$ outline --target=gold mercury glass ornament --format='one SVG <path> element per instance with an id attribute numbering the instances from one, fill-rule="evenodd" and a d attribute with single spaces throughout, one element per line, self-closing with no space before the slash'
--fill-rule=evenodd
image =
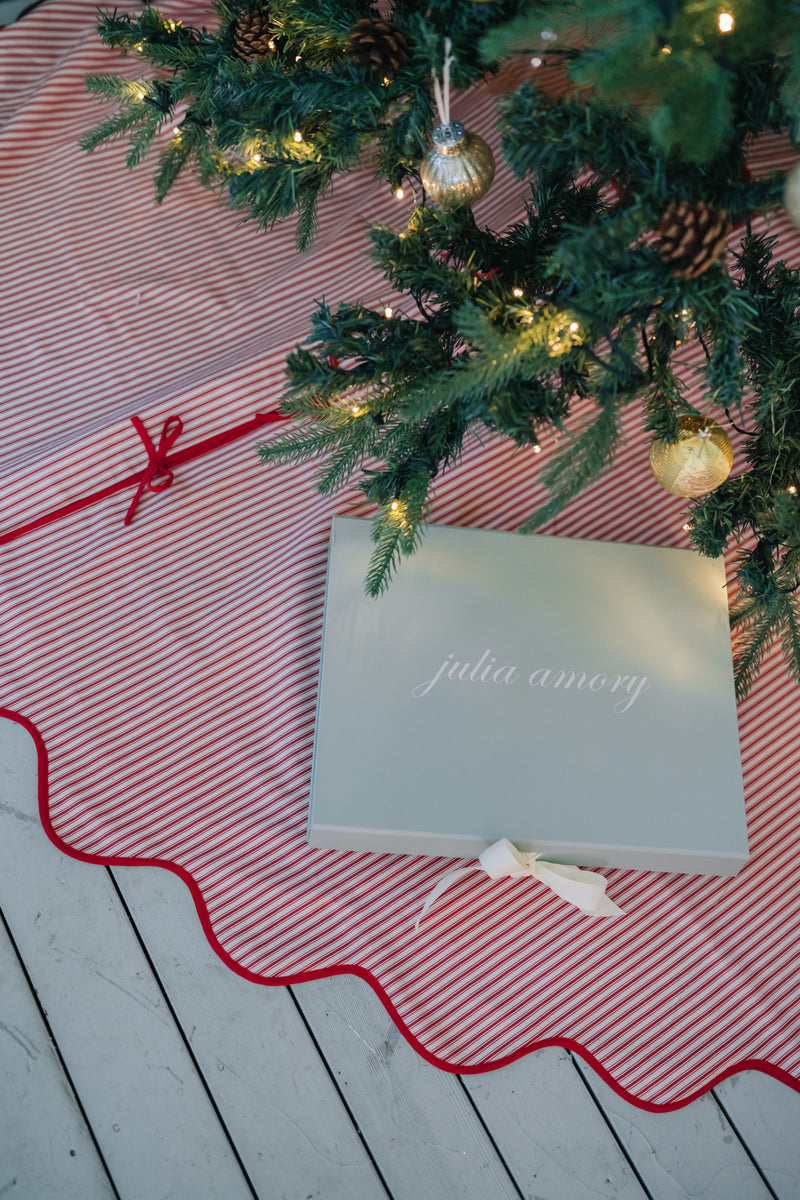
<path id="1" fill-rule="evenodd" d="M 656 480 L 670 494 L 687 497 L 704 495 L 718 488 L 729 476 L 733 462 L 733 447 L 727 434 L 720 426 L 710 419 L 694 415 L 685 414 L 679 417 L 679 438 L 675 444 L 657 440 L 650 447 L 650 465 Z"/>
<path id="2" fill-rule="evenodd" d="M 495 162 L 491 149 L 481 137 L 465 130 L 463 125 L 455 120 L 435 127 L 432 134 L 433 146 L 421 163 L 420 174 L 423 186 L 432 199 L 443 208 L 470 207 L 485 195 L 492 183 L 495 172 Z"/>

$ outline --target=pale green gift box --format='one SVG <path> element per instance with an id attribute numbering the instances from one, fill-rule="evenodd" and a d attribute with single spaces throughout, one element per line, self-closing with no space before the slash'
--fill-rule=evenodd
<path id="1" fill-rule="evenodd" d="M 388 589 L 378 600 L 365 596 L 364 580 L 372 548 L 369 521 L 335 517 L 331 534 L 308 837 L 314 847 L 472 857 L 503 836 L 525 851 L 541 851 L 550 861 L 720 875 L 734 875 L 747 860 L 747 837 L 723 564 L 687 550 L 429 526 L 419 552 L 403 562 Z"/>

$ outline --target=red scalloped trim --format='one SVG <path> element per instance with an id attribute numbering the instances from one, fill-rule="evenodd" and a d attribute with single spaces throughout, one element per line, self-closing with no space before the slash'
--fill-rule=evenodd
<path id="1" fill-rule="evenodd" d="M 0 707 L 0 716 L 12 720 L 27 730 L 36 745 L 38 762 L 38 798 L 40 817 L 46 834 L 57 848 L 72 858 L 97 865 L 112 866 L 153 866 L 172 871 L 186 883 L 193 898 L 200 921 L 208 941 L 217 955 L 232 971 L 251 982 L 262 985 L 282 986 L 345 974 L 358 976 L 368 983 L 405 1039 L 420 1056 L 436 1068 L 456 1074 L 479 1074 L 504 1067 L 538 1049 L 558 1047 L 577 1054 L 625 1101 L 645 1111 L 660 1113 L 674 1111 L 687 1106 L 727 1079 L 743 1071 L 756 1070 L 771 1076 L 800 1093 L 800 1081 L 781 1068 L 761 1059 L 749 1058 L 739 1061 L 712 1077 L 706 1085 L 678 1101 L 660 1104 L 640 1099 L 621 1085 L 597 1059 L 576 1040 L 566 1037 L 530 1041 L 512 1054 L 477 1064 L 452 1063 L 431 1053 L 408 1028 L 378 979 L 361 966 L 344 964 L 324 969 L 306 971 L 284 976 L 259 976 L 243 967 L 233 959 L 216 939 L 201 891 L 192 876 L 180 866 L 164 860 L 93 855 L 74 849 L 62 840 L 51 824 L 49 810 L 49 757 L 44 740 L 34 723 L 19 713 Z"/>

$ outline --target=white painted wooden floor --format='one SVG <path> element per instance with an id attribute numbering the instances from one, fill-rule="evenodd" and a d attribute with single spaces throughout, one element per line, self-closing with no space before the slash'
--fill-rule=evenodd
<path id="1" fill-rule="evenodd" d="M 624 1103 L 587 1068 L 560 1050 L 544 1050 L 500 1071 L 461 1078 L 435 1070 L 409 1049 L 366 984 L 349 976 L 286 988 L 259 987 L 238 977 L 217 959 L 204 938 L 188 889 L 164 869 L 103 869 L 65 857 L 48 841 L 37 819 L 34 744 L 21 726 L 3 721 L 0 732 L 0 1197 L 9 1200 L 239 1200 L 256 1196 L 262 1200 L 517 1200 L 683 1200 L 800 1200 L 800 1094 L 759 1073 L 744 1073 L 681 1112 L 650 1115 Z"/>

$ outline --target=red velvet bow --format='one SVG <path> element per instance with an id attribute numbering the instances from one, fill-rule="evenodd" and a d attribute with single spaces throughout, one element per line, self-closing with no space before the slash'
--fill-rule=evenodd
<path id="1" fill-rule="evenodd" d="M 137 416 L 132 416 L 131 420 L 145 447 L 148 457 L 148 464 L 142 474 L 136 491 L 124 520 L 124 525 L 130 525 L 138 503 L 145 490 L 156 493 L 164 491 L 173 483 L 174 477 L 173 472 L 166 465 L 167 455 L 182 431 L 183 427 L 182 420 L 176 416 L 169 417 L 163 424 L 157 448 L 153 443 L 141 419 Z"/>

